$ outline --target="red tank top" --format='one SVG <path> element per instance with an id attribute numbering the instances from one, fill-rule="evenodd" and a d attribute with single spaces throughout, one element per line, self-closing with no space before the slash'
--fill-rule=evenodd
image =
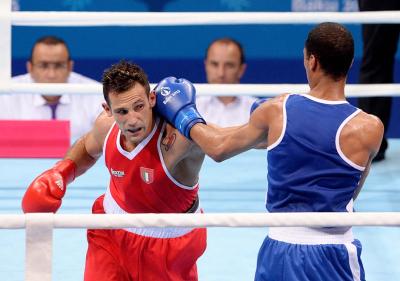
<path id="1" fill-rule="evenodd" d="M 167 123 L 157 119 L 154 127 L 150 134 L 130 152 L 124 150 L 121 145 L 121 132 L 115 122 L 111 128 L 106 138 L 104 146 L 105 163 L 110 173 L 110 182 L 109 186 L 112 197 L 122 209 L 129 213 L 181 213 L 187 211 L 192 205 L 196 198 L 198 190 L 198 183 L 194 186 L 186 186 L 176 181 L 169 173 L 164 162 L 160 146 L 161 139 Z"/>

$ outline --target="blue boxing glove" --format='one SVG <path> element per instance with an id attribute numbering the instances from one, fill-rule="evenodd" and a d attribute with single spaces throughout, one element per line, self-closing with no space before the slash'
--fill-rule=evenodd
<path id="1" fill-rule="evenodd" d="M 250 115 L 263 103 L 269 99 L 270 98 L 260 98 L 256 100 L 252 105 L 250 111 Z"/>
<path id="2" fill-rule="evenodd" d="M 190 131 L 193 126 L 198 123 L 206 123 L 205 121 L 197 111 L 195 103 L 195 88 L 191 82 L 182 78 L 178 79 L 174 77 L 167 77 L 157 84 L 154 90 L 156 94 L 156 109 L 159 114 L 178 129 L 181 134 L 183 134 L 186 138 L 190 139 Z"/>

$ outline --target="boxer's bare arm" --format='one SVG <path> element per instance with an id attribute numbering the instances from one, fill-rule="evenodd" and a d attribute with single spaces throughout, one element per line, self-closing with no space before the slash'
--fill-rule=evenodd
<path id="1" fill-rule="evenodd" d="M 66 154 L 65 159 L 70 159 L 74 161 L 77 165 L 76 176 L 81 175 L 94 165 L 97 160 L 102 154 L 103 145 L 107 134 L 114 121 L 112 117 L 108 117 L 103 111 L 96 120 L 92 130 L 80 138 L 70 149 Z"/>
<path id="2" fill-rule="evenodd" d="M 358 186 L 354 194 L 353 199 L 355 200 L 360 192 L 370 171 L 372 160 L 376 155 L 379 150 L 382 140 L 384 132 L 384 125 L 378 117 L 363 112 L 354 120 L 353 124 L 349 122 L 350 125 L 355 127 L 358 134 L 359 139 L 358 144 L 363 146 L 365 153 L 364 159 L 365 169 L 361 176 Z M 360 161 L 360 159 L 353 159 L 349 158 L 353 161 Z M 354 156 L 358 156 L 361 154 L 359 153 Z"/>

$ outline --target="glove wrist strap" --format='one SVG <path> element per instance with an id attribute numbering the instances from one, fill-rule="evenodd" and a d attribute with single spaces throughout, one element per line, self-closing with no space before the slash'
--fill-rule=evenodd
<path id="1" fill-rule="evenodd" d="M 190 131 L 193 126 L 197 123 L 206 123 L 205 121 L 198 112 L 196 108 L 191 106 L 189 106 L 185 108 L 178 112 L 177 116 L 175 118 L 175 126 L 186 138 L 191 139 L 190 136 Z"/>
<path id="2" fill-rule="evenodd" d="M 60 161 L 55 164 L 54 169 L 55 169 L 60 172 L 63 177 L 63 178 L 68 185 L 70 183 L 75 179 L 77 166 L 76 164 L 73 160 L 69 159 L 65 159 Z"/>

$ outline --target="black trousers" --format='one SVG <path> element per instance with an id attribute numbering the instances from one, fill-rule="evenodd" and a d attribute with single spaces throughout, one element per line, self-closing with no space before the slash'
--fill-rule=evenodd
<path id="1" fill-rule="evenodd" d="M 361 84 L 380 83 L 394 83 L 394 70 L 395 56 L 397 49 L 400 31 L 400 24 L 362 24 L 363 52 L 359 81 Z M 359 98 L 358 103 L 359 107 L 366 112 L 378 116 L 382 121 L 385 127 L 385 134 L 388 127 L 391 113 L 392 97 L 373 97 L 369 98 Z M 400 10 L 400 0 L 359 0 L 360 11 Z M 385 136 L 380 147 L 379 154 L 384 154 L 388 146 L 386 136 Z"/>

